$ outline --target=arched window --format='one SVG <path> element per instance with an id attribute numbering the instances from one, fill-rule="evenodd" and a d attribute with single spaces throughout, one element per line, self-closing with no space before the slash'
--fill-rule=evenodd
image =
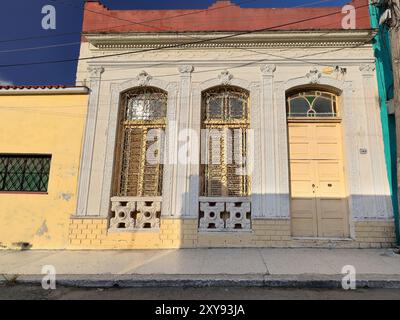
<path id="1" fill-rule="evenodd" d="M 202 97 L 202 127 L 203 131 L 202 148 L 202 173 L 201 178 L 202 196 L 223 196 L 242 197 L 249 195 L 249 178 L 246 169 L 247 141 L 247 131 L 250 125 L 249 112 L 249 93 L 241 88 L 230 86 L 220 86 L 203 92 Z"/>
<path id="2" fill-rule="evenodd" d="M 117 182 L 115 187 L 117 196 L 139 197 L 154 196 L 161 196 L 162 192 L 162 177 L 163 171 L 162 158 L 164 142 L 164 134 L 166 122 L 167 102 L 167 93 L 162 90 L 151 87 L 143 87 L 130 90 L 121 95 L 121 99 L 119 131 L 119 142 L 117 150 Z"/>
<path id="3" fill-rule="evenodd" d="M 308 90 L 304 91 L 298 91 L 289 95 L 287 99 L 287 112 L 288 118 L 303 118 L 334 117 L 338 117 L 338 96 L 329 92 L 312 90 Z"/>

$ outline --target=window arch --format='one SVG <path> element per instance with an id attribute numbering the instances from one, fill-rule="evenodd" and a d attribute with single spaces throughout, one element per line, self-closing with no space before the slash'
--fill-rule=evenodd
<path id="1" fill-rule="evenodd" d="M 202 128 L 203 132 L 202 147 L 202 158 L 201 183 L 202 195 L 214 197 L 222 196 L 243 197 L 249 195 L 249 179 L 246 168 L 247 142 L 247 131 L 250 127 L 249 110 L 249 92 L 238 87 L 232 86 L 219 86 L 207 90 L 202 93 Z"/>
<path id="2" fill-rule="evenodd" d="M 287 96 L 287 114 L 288 118 L 334 118 L 339 116 L 338 103 L 338 95 L 327 91 L 317 90 L 298 90 L 291 93 Z"/>
<path id="3" fill-rule="evenodd" d="M 162 184 L 163 170 L 162 159 L 164 144 L 164 135 L 166 123 L 167 105 L 167 93 L 160 89 L 152 87 L 141 87 L 132 89 L 124 92 L 121 96 L 117 153 L 117 182 L 115 186 L 117 196 L 139 197 L 162 196 Z"/>

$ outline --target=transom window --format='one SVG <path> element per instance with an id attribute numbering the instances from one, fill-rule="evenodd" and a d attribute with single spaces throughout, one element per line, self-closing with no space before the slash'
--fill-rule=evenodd
<path id="1" fill-rule="evenodd" d="M 118 152 L 118 179 L 116 195 L 137 197 L 148 196 L 161 196 L 162 192 L 162 182 L 163 166 L 161 161 L 166 121 L 167 103 L 167 93 L 160 89 L 149 87 L 144 87 L 130 90 L 122 95 L 121 100 L 121 109 Z M 148 155 L 149 148 L 153 148 L 154 152 Z"/>
<path id="2" fill-rule="evenodd" d="M 0 154 L 0 191 L 11 192 L 47 192 L 48 187 L 51 157 L 50 155 L 30 155 Z"/>
<path id="3" fill-rule="evenodd" d="M 307 117 L 307 118 L 330 117 L 338 117 L 338 96 L 334 94 L 328 92 L 322 91 L 317 91 L 311 90 L 309 91 L 301 91 L 290 95 L 287 99 L 287 110 L 288 118 L 302 118 Z"/>
<path id="4" fill-rule="evenodd" d="M 202 130 L 207 134 L 203 135 L 201 152 L 202 160 L 202 173 L 201 177 L 202 191 L 202 196 L 222 196 L 243 197 L 249 195 L 249 177 L 246 170 L 247 142 L 247 131 L 249 128 L 249 93 L 243 89 L 231 86 L 221 86 L 203 92 L 202 99 Z"/>
<path id="5" fill-rule="evenodd" d="M 244 121 L 248 119 L 248 103 L 249 97 L 247 92 L 239 88 L 225 86 L 223 87 L 219 87 L 215 89 L 207 91 L 203 94 L 203 98 L 205 109 L 203 115 L 205 121 L 220 120 L 226 121 L 228 122 L 234 120 Z"/>

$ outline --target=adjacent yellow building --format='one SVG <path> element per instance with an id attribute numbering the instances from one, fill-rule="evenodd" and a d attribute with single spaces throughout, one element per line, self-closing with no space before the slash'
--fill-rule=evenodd
<path id="1" fill-rule="evenodd" d="M 63 87 L 48 86 L 44 87 L 0 87 L 0 247 L 6 248 L 61 249 L 68 246 L 68 229 L 71 214 L 75 211 L 76 203 L 77 183 L 82 139 L 86 114 L 88 89 L 84 87 Z"/>

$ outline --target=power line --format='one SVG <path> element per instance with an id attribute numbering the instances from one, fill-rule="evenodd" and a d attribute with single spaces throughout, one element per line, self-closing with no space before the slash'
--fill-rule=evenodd
<path id="1" fill-rule="evenodd" d="M 70 46 L 77 45 L 81 44 L 81 42 L 72 42 L 68 43 L 65 43 L 43 46 L 24 48 L 5 50 L 0 51 L 0 53 L 8 53 L 28 51 L 54 48 Z M 139 22 L 121 18 L 100 12 L 84 8 L 85 11 L 87 11 L 104 16 L 106 16 L 118 20 L 130 22 L 130 24 L 136 24 L 144 26 L 158 30 L 164 32 L 172 32 L 175 30 L 171 29 L 161 28 L 154 26 L 149 25 Z M 319 0 L 321 1 L 316 1 L 302 4 L 297 6 L 289 7 L 292 8 L 300 8 L 306 6 L 335 1 L 333 0 Z M 184 32 L 176 32 L 177 34 L 181 34 L 187 38 L 200 40 L 200 38 L 188 35 Z M 223 22 L 229 21 L 248 20 L 248 18 L 241 18 L 239 17 L 234 19 L 224 19 Z M 63 1 L 59 2 L 73 8 L 80 9 L 82 8 Z M 257 0 L 253 0 L 251 1 L 247 1 L 242 3 L 250 2 L 259 1 Z M 195 26 L 205 25 L 203 24 L 197 24 Z M 221 8 L 231 7 L 229 6 L 225 6 Z M 53 1 L 60 1 L 58 0 L 50 0 Z M 217 9 L 222 9 L 220 8 L 214 8 Z M 110 27 L 110 29 L 114 27 Z"/>
<path id="2" fill-rule="evenodd" d="M 208 39 L 204 39 L 196 41 L 184 43 L 162 46 L 155 48 L 144 49 L 136 51 L 125 52 L 106 55 L 78 58 L 67 59 L 50 61 L 44 61 L 16 64 L 0 65 L 0 68 L 9 67 L 49 64 L 70 62 L 91 60 L 104 58 L 121 56 L 140 53 L 157 51 L 165 49 L 170 49 L 175 48 L 212 41 L 221 40 L 232 38 L 242 35 L 250 34 L 288 26 L 295 24 L 306 22 L 313 20 L 340 14 L 343 12 L 341 11 L 337 11 L 330 13 L 310 18 L 300 20 L 279 25 L 271 27 L 240 32 L 229 35 Z M 369 6 L 369 4 L 365 4 L 355 8 L 360 8 Z"/>
<path id="3" fill-rule="evenodd" d="M 240 2 L 236 4 L 229 5 L 215 8 L 209 8 L 202 10 L 198 10 L 183 14 L 176 15 L 162 18 L 155 19 L 138 22 L 134 22 L 137 24 L 141 24 L 159 21 L 168 20 L 176 18 L 183 16 L 193 15 L 209 11 L 214 11 L 223 9 L 234 6 L 248 3 L 257 1 L 259 0 L 245 0 L 247 1 Z M 40 39 L 65 36 L 79 34 L 83 33 L 80 31 L 75 32 L 70 32 L 57 34 L 55 35 L 37 36 L 21 38 L 17 38 L 4 40 L 0 40 L 0 43 L 19 41 L 33 40 Z M 92 29 L 88 32 L 99 32 L 111 29 L 114 29 L 127 26 L 134 24 L 132 21 L 131 23 L 107 28 Z"/>

